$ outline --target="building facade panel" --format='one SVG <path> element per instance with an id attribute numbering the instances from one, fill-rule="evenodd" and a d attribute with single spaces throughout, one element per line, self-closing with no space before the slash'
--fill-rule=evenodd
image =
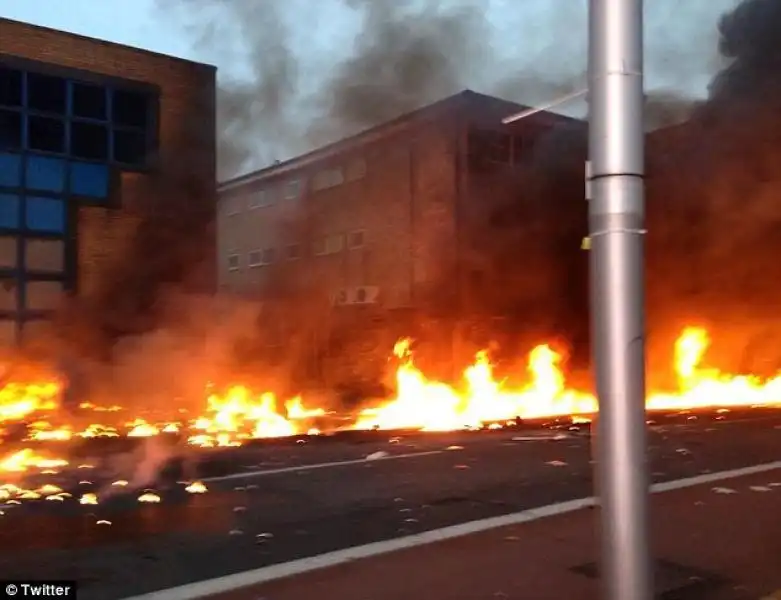
<path id="1" fill-rule="evenodd" d="M 3 313 L 22 331 L 25 322 L 49 316 L 65 292 L 92 295 L 117 294 L 115 271 L 140 258 L 128 255 L 129 241 L 142 221 L 149 230 L 155 220 L 174 222 L 173 213 L 178 213 L 180 222 L 189 224 L 192 241 L 204 247 L 199 260 L 204 282 L 214 277 L 213 236 L 215 163 L 215 70 L 211 67 L 15 21 L 0 18 L 0 220 L 0 252 L 4 260 L 2 278 L 17 292 L 16 310 Z M 172 233 L 168 239 L 176 245 L 188 243 L 185 236 Z M 199 253 L 187 250 L 189 258 Z"/>

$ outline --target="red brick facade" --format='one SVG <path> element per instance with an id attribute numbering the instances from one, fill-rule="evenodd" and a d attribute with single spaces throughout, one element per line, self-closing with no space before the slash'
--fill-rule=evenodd
<path id="1" fill-rule="evenodd" d="M 514 252 L 498 240 L 493 220 L 502 208 L 526 202 L 535 210 L 525 188 L 530 168 L 528 156 L 512 158 L 512 152 L 520 152 L 522 136 L 530 147 L 537 136 L 565 119 L 543 113 L 512 128 L 502 125 L 502 118 L 523 108 L 516 104 L 467 91 L 394 121 L 293 160 L 222 184 L 218 223 L 218 273 L 222 290 L 262 298 L 286 297 L 299 333 L 311 326 L 325 346 L 319 367 L 332 383 L 358 377 L 360 370 L 382 371 L 395 338 L 419 334 L 434 345 L 431 370 L 446 374 L 455 355 L 474 351 L 474 345 L 459 339 L 475 327 L 462 325 L 482 314 L 490 320 L 504 307 L 500 300 L 508 281 L 494 269 L 496 254 Z M 494 132 L 508 153 L 497 163 L 475 146 L 470 136 L 473 131 Z M 357 307 L 348 294 L 346 306 L 332 306 L 339 290 L 364 286 L 377 290 L 373 303 Z M 271 264 L 257 264 L 261 248 L 296 243 L 302 248 L 302 255 L 291 261 L 278 252 Z M 528 245 L 546 252 L 545 238 L 531 220 L 519 226 L 528 232 Z M 322 255 L 316 241 L 327 235 L 340 235 L 346 240 L 339 250 Z M 540 279 L 524 293 L 533 295 L 537 304 L 552 294 L 548 280 Z M 325 189 L 318 189 L 322 172 L 342 168 L 343 180 Z M 307 182 L 295 198 L 284 197 L 290 181 Z M 361 247 L 350 247 L 350 233 L 362 231 Z M 348 176 L 356 160 L 364 164 L 361 177 Z M 577 254 L 581 238 L 574 236 L 571 249 Z M 487 304 L 484 298 L 492 294 L 500 299 Z M 294 289 L 299 291 L 298 302 L 292 302 Z"/>

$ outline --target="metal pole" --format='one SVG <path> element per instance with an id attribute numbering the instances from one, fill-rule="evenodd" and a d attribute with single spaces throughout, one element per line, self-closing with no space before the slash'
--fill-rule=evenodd
<path id="1" fill-rule="evenodd" d="M 592 335 L 599 412 L 597 427 L 597 484 L 601 509 L 601 577 L 605 600 L 649 600 L 653 598 L 648 519 L 648 480 L 646 459 L 644 289 L 643 281 L 644 173 L 642 0 L 590 0 L 589 21 L 589 155 L 592 198 L 589 202 L 589 224 L 591 245 Z"/>

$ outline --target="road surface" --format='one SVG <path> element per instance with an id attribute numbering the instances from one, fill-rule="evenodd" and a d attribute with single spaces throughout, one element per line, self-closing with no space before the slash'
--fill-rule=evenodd
<path id="1" fill-rule="evenodd" d="M 230 471 L 206 480 L 210 492 L 193 496 L 173 481 L 167 489 L 154 488 L 162 496 L 161 504 L 139 505 L 134 494 L 118 495 L 96 506 L 50 502 L 6 508 L 0 538 L 6 550 L 0 558 L 0 570 L 6 578 L 77 579 L 81 585 L 81 599 L 108 600 L 125 597 L 362 544 L 591 495 L 590 438 L 562 432 L 499 431 L 392 437 L 380 433 L 344 442 L 291 444 L 240 451 Z M 781 451 L 781 415 L 760 411 L 750 418 L 698 419 L 683 417 L 655 427 L 650 438 L 654 481 L 664 481 L 777 460 Z"/>

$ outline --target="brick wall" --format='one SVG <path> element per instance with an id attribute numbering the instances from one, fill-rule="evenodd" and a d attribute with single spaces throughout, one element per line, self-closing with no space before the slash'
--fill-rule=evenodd
<path id="1" fill-rule="evenodd" d="M 142 262 L 151 254 L 140 247 L 158 244 L 154 251 L 159 261 L 168 262 L 146 272 L 148 278 L 174 279 L 188 276 L 199 287 L 211 287 L 215 278 L 214 250 L 215 162 L 215 68 L 110 43 L 8 20 L 0 19 L 0 53 L 112 77 L 145 82 L 160 89 L 159 156 L 150 173 L 123 173 L 121 179 L 121 206 L 117 209 L 82 207 L 79 216 L 79 282 L 82 295 L 101 297 L 107 302 L 135 282 L 125 277 L 134 265 L 139 282 L 144 276 Z M 156 223 L 176 225 L 168 233 L 151 234 Z M 117 277 L 117 270 L 123 271 L 123 277 Z"/>

